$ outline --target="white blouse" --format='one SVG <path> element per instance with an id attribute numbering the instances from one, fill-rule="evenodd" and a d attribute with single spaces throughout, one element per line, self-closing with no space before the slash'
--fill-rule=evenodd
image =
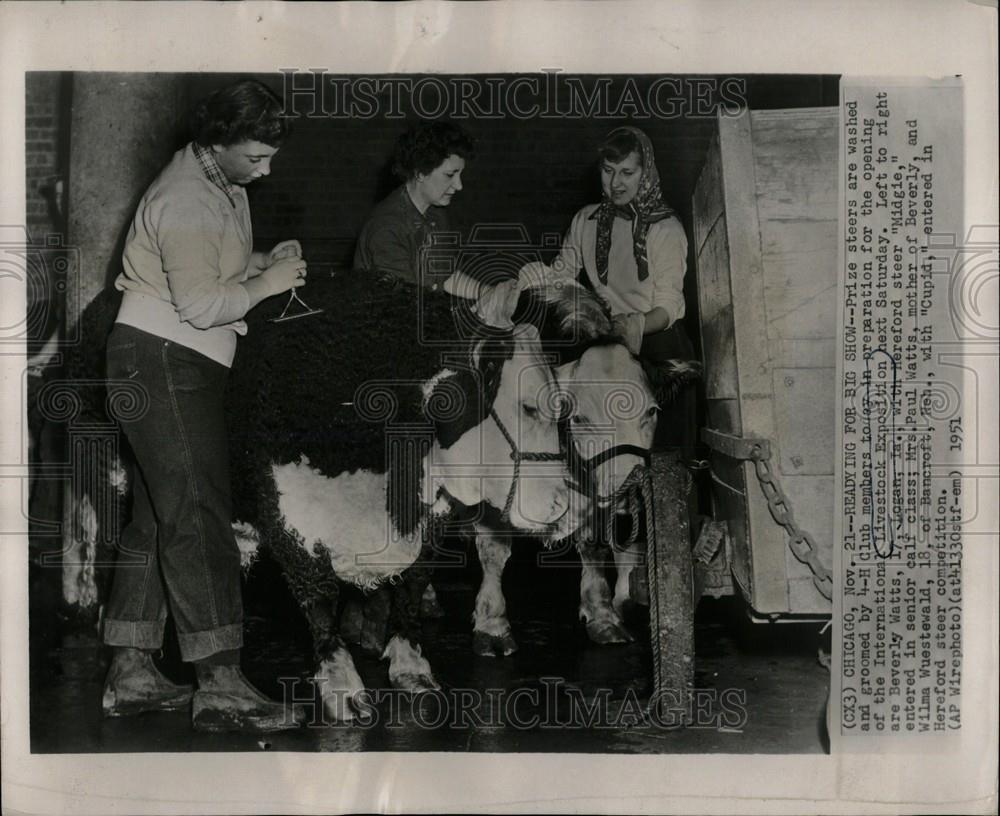
<path id="1" fill-rule="evenodd" d="M 582 208 L 573 219 L 559 255 L 552 265 L 552 272 L 559 277 L 575 277 L 581 267 L 585 268 L 594 291 L 608 303 L 613 315 L 637 312 L 646 313 L 657 307 L 663 308 L 668 316 L 667 328 L 685 315 L 683 284 L 686 272 L 687 240 L 683 227 L 677 218 L 670 217 L 649 225 L 646 241 L 649 274 L 645 281 L 639 281 L 632 234 L 632 221 L 617 217 L 613 224 L 606 285 L 601 283 L 597 275 L 596 254 L 597 219 L 591 217 L 599 205 L 593 204 Z"/>

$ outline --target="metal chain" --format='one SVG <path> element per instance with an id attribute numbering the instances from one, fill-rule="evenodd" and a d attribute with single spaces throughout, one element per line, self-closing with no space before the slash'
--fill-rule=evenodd
<path id="1" fill-rule="evenodd" d="M 769 456 L 760 445 L 754 445 L 748 457 L 753 462 L 757 478 L 768 505 L 771 514 L 775 521 L 785 529 L 789 536 L 788 544 L 795 558 L 808 566 L 813 575 L 813 582 L 819 592 L 828 600 L 832 600 L 833 588 L 832 573 L 819 559 L 816 543 L 812 536 L 796 524 L 791 505 L 769 465 Z"/>

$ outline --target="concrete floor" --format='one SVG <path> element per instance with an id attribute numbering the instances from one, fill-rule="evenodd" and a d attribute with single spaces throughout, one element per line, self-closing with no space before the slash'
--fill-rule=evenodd
<path id="1" fill-rule="evenodd" d="M 74 631 L 54 614 L 52 570 L 32 582 L 31 722 L 33 752 L 260 751 L 473 751 L 614 753 L 820 753 L 827 749 L 821 727 L 829 674 L 817 661 L 818 648 L 826 646 L 818 624 L 750 624 L 734 599 L 702 599 L 696 618 L 697 723 L 682 729 L 667 728 L 643 713 L 650 691 L 651 661 L 644 609 L 636 607 L 629 619 L 636 643 L 603 648 L 590 644 L 574 613 L 579 569 L 571 566 L 544 569 L 545 591 L 540 591 L 534 552 L 527 548 L 512 559 L 505 580 L 511 621 L 520 650 L 509 658 L 491 659 L 472 655 L 470 614 L 477 576 L 475 566 L 451 571 L 434 581 L 447 617 L 425 623 L 425 648 L 443 693 L 412 699 L 377 690 L 374 722 L 367 725 L 328 725 L 318 707 L 314 727 L 270 735 L 211 735 L 192 732 L 186 713 L 161 713 L 104 721 L 99 710 L 101 686 L 108 656 L 92 628 Z M 279 677 L 296 686 L 297 696 L 310 696 L 310 644 L 305 624 L 283 586 L 265 563 L 252 575 L 248 588 L 244 672 L 265 692 L 280 697 Z M 387 689 L 386 663 L 358 654 L 358 669 L 369 689 Z M 190 680 L 191 673 L 168 645 L 162 659 L 164 670 L 176 680 Z"/>

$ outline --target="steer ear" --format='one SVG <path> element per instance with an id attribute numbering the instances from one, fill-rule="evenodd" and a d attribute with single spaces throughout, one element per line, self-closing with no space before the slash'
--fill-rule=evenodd
<path id="1" fill-rule="evenodd" d="M 703 368 L 699 362 L 673 359 L 664 361 L 654 362 L 642 359 L 643 368 L 657 402 L 662 406 L 670 403 L 677 397 L 686 386 L 700 379 Z"/>

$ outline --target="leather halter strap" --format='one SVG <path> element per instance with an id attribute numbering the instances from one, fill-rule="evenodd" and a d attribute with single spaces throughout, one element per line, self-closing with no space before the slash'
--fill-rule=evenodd
<path id="1" fill-rule="evenodd" d="M 588 458 L 582 457 L 577 450 L 568 421 L 562 420 L 560 424 L 561 445 L 566 452 L 567 466 L 574 479 L 576 489 L 596 502 L 613 498 L 613 496 L 600 497 L 595 479 L 596 469 L 601 465 L 619 456 L 632 455 L 640 458 L 645 466 L 649 467 L 651 463 L 651 453 L 649 449 L 631 444 L 622 444 L 610 446 Z"/>

